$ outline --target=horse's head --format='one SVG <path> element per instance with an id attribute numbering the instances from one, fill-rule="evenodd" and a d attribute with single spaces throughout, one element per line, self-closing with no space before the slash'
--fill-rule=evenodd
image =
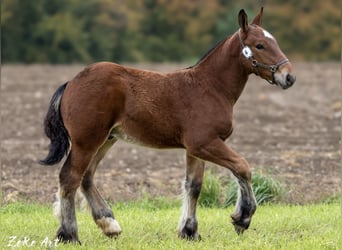
<path id="1" fill-rule="evenodd" d="M 248 24 L 248 19 L 244 10 L 240 10 L 238 17 L 240 29 L 239 28 L 238 34 L 241 46 L 241 55 L 243 63 L 250 71 L 258 75 L 272 84 L 276 84 L 284 89 L 291 87 L 294 83 L 296 79 L 292 72 L 292 65 L 281 50 L 275 38 L 267 31 L 261 27 L 263 11 L 261 7 L 260 13 L 256 16 L 251 24 Z"/>

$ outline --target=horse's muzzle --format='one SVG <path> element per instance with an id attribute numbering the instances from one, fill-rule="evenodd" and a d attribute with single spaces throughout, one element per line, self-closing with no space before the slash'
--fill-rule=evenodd
<path id="1" fill-rule="evenodd" d="M 295 75 L 293 75 L 289 73 L 288 73 L 285 78 L 285 83 L 286 84 L 282 85 L 283 89 L 286 89 L 290 87 L 295 83 L 296 79 Z"/>
<path id="2" fill-rule="evenodd" d="M 287 89 L 289 88 L 295 83 L 296 79 L 295 75 L 292 74 L 287 72 L 283 72 L 285 73 L 276 73 L 274 76 L 275 81 L 274 82 L 283 89 Z"/>

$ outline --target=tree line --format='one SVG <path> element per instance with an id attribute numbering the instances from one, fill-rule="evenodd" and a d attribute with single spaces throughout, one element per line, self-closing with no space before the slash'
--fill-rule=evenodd
<path id="1" fill-rule="evenodd" d="M 42 0 L 2 0 L 1 17 L 2 35 L 1 33 L 2 62 L 7 63 L 23 62 L 28 63 L 69 63 L 76 62 L 87 63 L 104 60 L 120 62 L 163 61 L 193 61 L 199 58 L 216 43 L 238 29 L 237 16 L 239 10 L 244 7 L 251 20 L 259 10 L 259 3 L 255 1 L 209 0 L 211 1 L 197 0 L 186 1 L 181 0 Z M 280 0 L 274 0 L 270 3 L 266 3 L 263 24 L 277 39 L 285 53 L 297 59 L 310 60 L 340 60 L 340 12 L 337 0 L 303 0 L 299 1 L 295 0 L 284 1 Z"/>

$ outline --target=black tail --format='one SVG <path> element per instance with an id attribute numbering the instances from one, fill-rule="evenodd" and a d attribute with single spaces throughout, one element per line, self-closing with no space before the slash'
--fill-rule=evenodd
<path id="1" fill-rule="evenodd" d="M 49 108 L 44 121 L 44 128 L 46 136 L 50 139 L 49 152 L 46 158 L 38 163 L 44 165 L 53 165 L 59 163 L 66 154 L 68 153 L 70 145 L 68 132 L 64 126 L 62 118 L 60 114 L 60 104 L 61 98 L 68 83 L 66 83 L 59 87 L 54 94 L 51 99 Z"/>

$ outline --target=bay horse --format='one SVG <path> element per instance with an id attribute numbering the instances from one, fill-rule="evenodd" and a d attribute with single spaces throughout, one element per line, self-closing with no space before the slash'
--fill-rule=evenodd
<path id="1" fill-rule="evenodd" d="M 295 78 L 292 72 L 292 66 L 279 47 L 274 37 L 261 27 L 263 12 L 263 7 L 250 24 L 244 9 L 238 13 L 239 30 L 222 41 L 205 55 L 198 63 L 191 67 L 170 73 L 162 73 L 126 67 L 108 62 L 100 62 L 88 66 L 71 80 L 58 88 L 52 98 L 44 123 L 45 133 L 51 141 L 48 155 L 40 164 L 51 165 L 60 162 L 65 154 L 67 157 L 59 173 L 59 200 L 60 226 L 57 232 L 57 238 L 63 242 L 79 242 L 75 211 L 75 194 L 79 186 L 89 203 L 94 221 L 102 230 L 104 234 L 110 237 L 116 237 L 121 233 L 121 229 L 112 211 L 101 196 L 94 184 L 93 178 L 98 165 L 109 149 L 117 140 L 121 140 L 155 148 L 183 148 L 186 152 L 186 176 L 184 184 L 184 197 L 181 216 L 178 228 L 179 237 L 193 240 L 200 239 L 196 210 L 197 201 L 200 193 L 203 179 L 205 162 L 211 162 L 230 170 L 236 178 L 239 185 L 239 196 L 235 210 L 231 216 L 235 230 L 239 234 L 248 228 L 257 205 L 251 185 L 251 170 L 247 161 L 227 145 L 224 141 L 233 133 L 233 107 L 243 90 L 250 74 L 255 74 L 271 83 L 286 89 L 294 84 Z"/>

